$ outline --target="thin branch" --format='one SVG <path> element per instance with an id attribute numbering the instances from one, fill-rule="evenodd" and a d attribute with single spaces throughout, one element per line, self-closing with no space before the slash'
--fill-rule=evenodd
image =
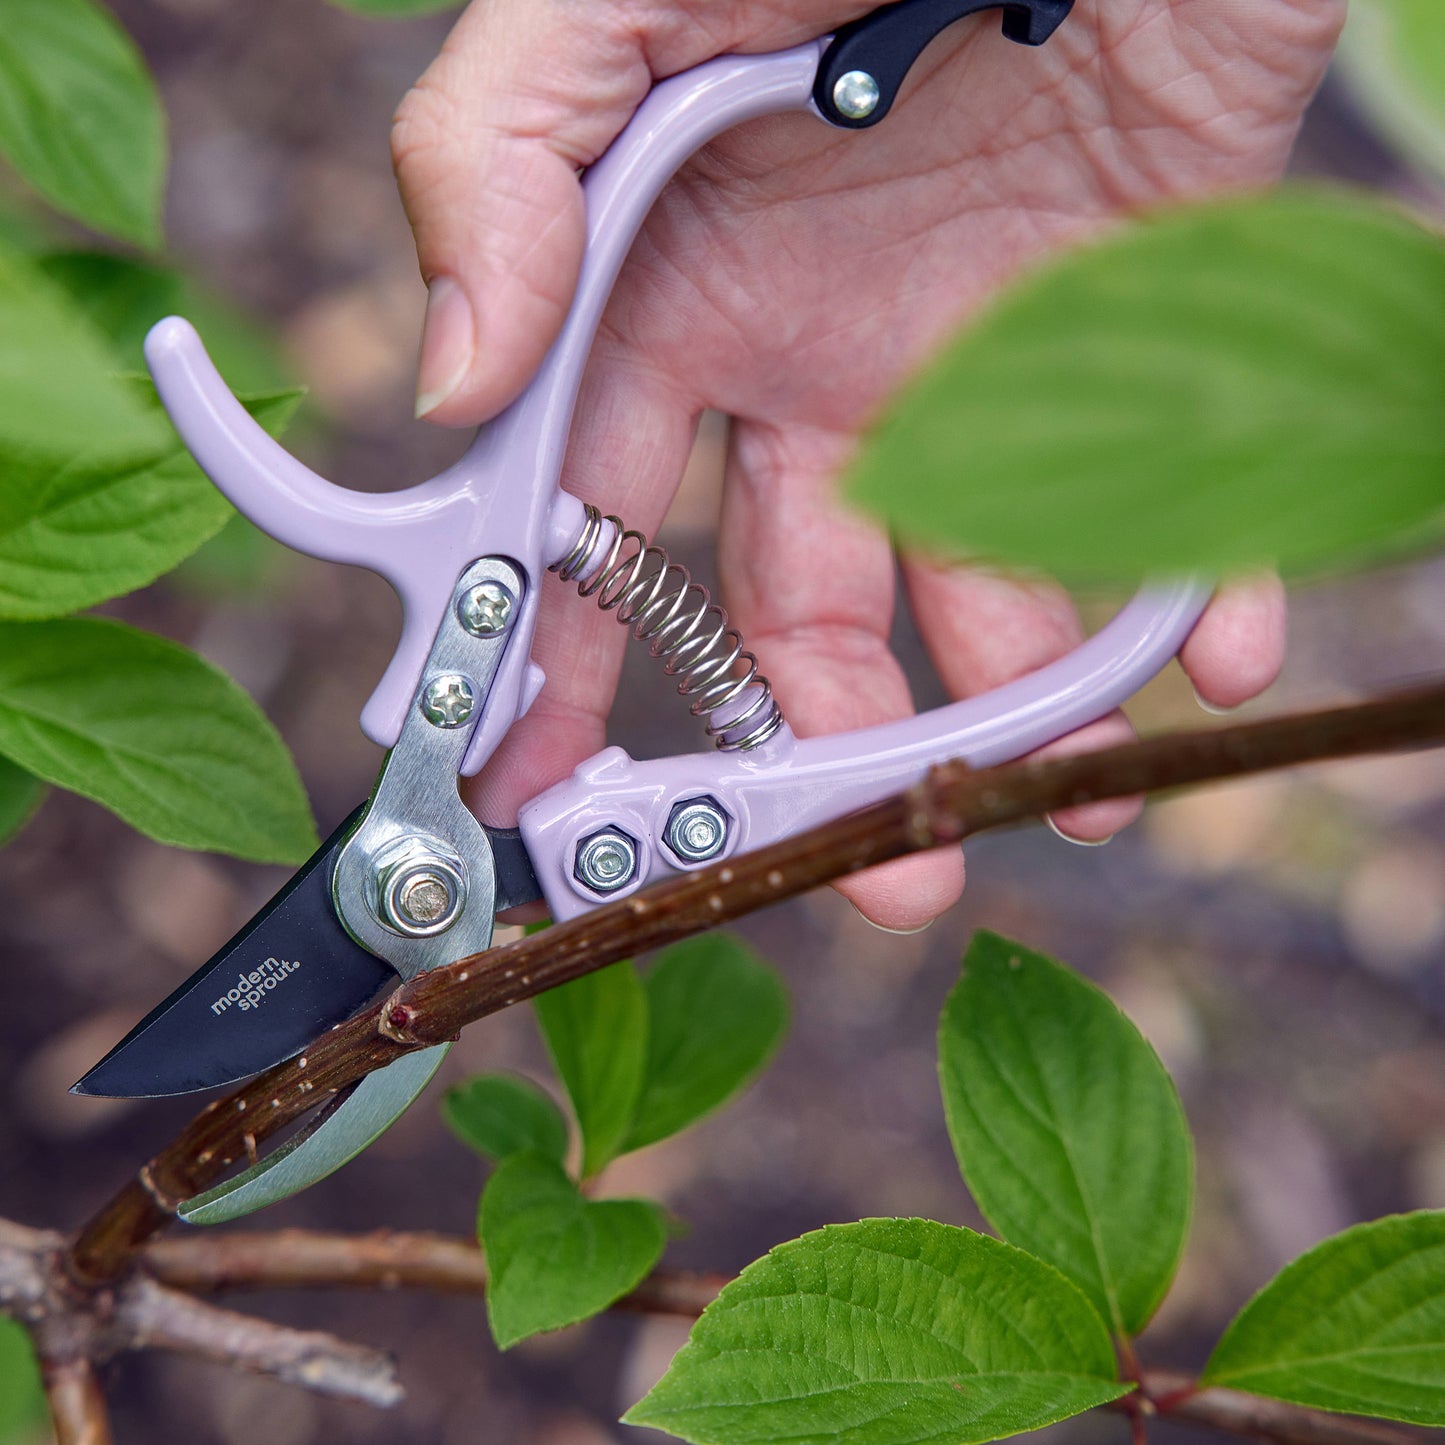
<path id="1" fill-rule="evenodd" d="M 1143 1378 L 1143 1391 L 1161 1415 L 1202 1425 L 1223 1433 L 1276 1445 L 1421 1445 L 1421 1433 L 1370 1420 L 1325 1412 L 1223 1388 L 1199 1388 L 1194 1378 L 1171 1371 L 1148 1371 Z"/>
<path id="2" fill-rule="evenodd" d="M 347 1342 L 325 1333 L 294 1329 L 218 1307 L 138 1275 L 126 1285 L 117 1302 L 115 1325 L 129 1349 L 163 1349 L 296 1385 L 318 1394 L 385 1408 L 397 1404 L 403 1395 L 393 1358 L 386 1353 Z"/>
<path id="3" fill-rule="evenodd" d="M 110 1445 L 113 1439 L 107 1406 L 93 1364 L 87 1359 L 74 1359 L 49 1365 L 42 1363 L 42 1376 L 53 1423 L 56 1445 Z"/>
<path id="4" fill-rule="evenodd" d="M 1078 757 L 1027 761 L 975 772 L 958 763 L 934 769 L 923 783 L 896 798 L 754 853 L 668 881 L 532 937 L 422 974 L 377 1005 L 322 1036 L 298 1058 L 264 1073 L 203 1112 L 92 1219 L 75 1242 L 69 1259 L 76 1281 L 95 1289 L 123 1276 L 136 1249 L 168 1224 L 178 1203 L 212 1184 L 258 1143 L 401 1053 L 451 1039 L 468 1023 L 631 955 L 665 945 L 867 867 L 1069 806 L 1244 775 L 1296 764 L 1445 741 L 1445 684 L 1361 705 L 1203 732 L 1171 735 Z"/>
<path id="5" fill-rule="evenodd" d="M 447 1294 L 483 1295 L 488 1277 L 480 1249 L 470 1240 L 429 1233 L 381 1231 L 363 1235 L 332 1234 L 290 1229 L 269 1233 L 233 1233 L 163 1239 L 152 1242 L 141 1257 L 145 1269 L 155 1279 L 175 1289 L 203 1292 L 292 1288 L 418 1289 Z M 728 1281 L 725 1275 L 658 1270 L 613 1308 L 697 1317 Z"/>
<path id="6" fill-rule="evenodd" d="M 389 1355 L 316 1332 L 302 1331 L 224 1310 L 137 1272 L 115 1291 L 78 1290 L 65 1267 L 65 1243 L 59 1235 L 0 1220 L 0 1312 L 21 1321 L 31 1333 L 61 1440 L 106 1441 L 104 1407 L 92 1367 L 121 1353 L 162 1349 L 272 1377 L 323 1394 L 380 1406 L 393 1405 L 402 1397 L 394 1363 Z"/>

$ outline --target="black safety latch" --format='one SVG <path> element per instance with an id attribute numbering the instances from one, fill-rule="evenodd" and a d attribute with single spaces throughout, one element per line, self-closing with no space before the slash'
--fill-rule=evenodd
<path id="1" fill-rule="evenodd" d="M 875 125 L 888 114 L 910 69 L 931 41 L 956 21 L 982 10 L 1002 8 L 1004 36 L 1019 43 L 1037 47 L 1047 41 L 1072 10 L 1073 0 L 899 0 L 839 29 L 825 53 L 817 75 L 814 92 L 815 103 L 825 119 L 841 127 L 860 129 Z"/>

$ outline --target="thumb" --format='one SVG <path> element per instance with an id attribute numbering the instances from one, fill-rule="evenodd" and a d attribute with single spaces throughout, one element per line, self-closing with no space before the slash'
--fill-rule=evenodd
<path id="1" fill-rule="evenodd" d="M 450 425 L 478 424 L 507 406 L 534 372 L 566 317 L 585 245 L 585 213 L 579 175 L 619 133 L 650 87 L 651 75 L 638 36 L 613 18 L 608 3 L 589 5 L 585 26 L 568 0 L 474 0 L 458 22 L 440 54 L 399 107 L 392 130 L 393 160 L 429 294 L 419 367 L 417 415 Z"/>

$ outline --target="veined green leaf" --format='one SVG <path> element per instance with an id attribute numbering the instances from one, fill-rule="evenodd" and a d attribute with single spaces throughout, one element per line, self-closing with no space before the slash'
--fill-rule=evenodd
<path id="1" fill-rule="evenodd" d="M 1445 32 L 1438 0 L 1353 0 L 1339 53 L 1341 68 L 1353 92 L 1373 120 L 1411 158 L 1445 177 Z"/>
<path id="2" fill-rule="evenodd" d="M 687 940 L 668 949 L 643 978 L 648 1017 L 647 1057 L 640 1095 L 622 1152 L 643 1147 L 678 1132 L 729 1098 L 762 1068 L 787 1031 L 787 998 L 778 975 L 735 936 L 713 932 Z"/>
<path id="3" fill-rule="evenodd" d="M 636 1286 L 648 1274 L 666 1246 L 665 1230 L 659 1208 L 645 1200 L 587 1200 L 555 1161 L 535 1152 L 515 1154 L 498 1167 L 486 1186 L 480 1203 L 478 1229 L 489 1272 L 487 1308 L 493 1335 L 503 1350 L 536 1333 L 557 1329 L 599 1313 Z"/>
<path id="4" fill-rule="evenodd" d="M 533 1003 L 547 1047 L 571 1099 L 583 1140 L 582 1177 L 593 1177 L 619 1152 L 629 1130 L 640 1094 L 647 1051 L 647 1001 L 633 965 L 625 961 L 540 995 Z"/>
<path id="5" fill-rule="evenodd" d="M 1389 208 L 1341 193 L 1289 192 L 1163 213 L 1063 258 L 1015 287 L 914 382 L 861 451 L 853 470 L 852 494 L 921 547 L 981 554 L 1048 569 L 1067 580 L 1131 582 L 1145 574 L 1200 571 L 1212 576 L 1271 563 L 1295 573 L 1367 559 L 1440 536 L 1445 513 L 1445 241 Z"/>
<path id="6" fill-rule="evenodd" d="M 181 441 L 168 427 L 160 443 L 124 453 L 86 449 L 67 457 L 33 455 L 14 459 L 0 488 L 0 619 L 37 619 L 63 616 L 145 585 L 172 568 L 218 532 L 233 513 L 229 503 L 202 474 Z M 283 431 L 303 393 L 294 390 L 242 399 L 249 412 L 274 436 Z M 161 411 L 150 382 L 133 381 L 146 404 Z"/>
<path id="7" fill-rule="evenodd" d="M 1285 1269 L 1250 1302 L 1230 1326 L 1207 1365 L 1203 1381 L 1323 1409 L 1436 1426 L 1445 1425 L 1445 1211 L 1423 1211 L 1362 1224 L 1324 1241 Z"/>
<path id="8" fill-rule="evenodd" d="M 0 757 L 0 845 L 8 842 L 29 820 L 39 806 L 45 791 L 43 784 L 32 775 L 5 758 Z"/>
<path id="9" fill-rule="evenodd" d="M 89 618 L 0 624 L 0 753 L 41 779 L 97 801 L 141 831 L 162 842 L 269 862 L 299 863 L 318 845 L 309 807 L 287 750 L 260 710 L 233 682 L 194 654 L 176 644 L 111 621 Z"/>
<path id="10" fill-rule="evenodd" d="M 152 248 L 159 244 L 161 197 L 165 166 L 164 118 L 158 96 L 141 56 L 114 17 L 94 0 L 7 0 L 0 36 L 0 152 L 49 202 L 99 231 Z"/>
<path id="11" fill-rule="evenodd" d="M 1043 1426 L 1120 1397 L 1132 1387 L 1118 1382 L 1107 1330 L 1084 1296 L 1053 1268 L 996 1239 L 930 1221 L 880 1219 L 829 1227 L 778 1247 L 748 1268 L 708 1307 L 662 1381 L 623 1420 L 662 1429 L 702 1445 L 975 1445 Z"/>
<path id="12" fill-rule="evenodd" d="M 533 1083 L 512 1074 L 479 1075 L 447 1091 L 442 1104 L 445 1121 L 461 1141 L 485 1156 L 499 1162 L 530 1149 L 560 1165 L 565 1159 L 568 1141 L 567 1123 L 552 1100 Z"/>
<path id="13" fill-rule="evenodd" d="M 967 1184 L 989 1222 L 1007 1239 L 1057 1267 L 1080 1287 L 1117 1335 L 1137 1335 L 1167 1291 L 1182 1251 L 1192 1205 L 1192 1151 L 1188 1127 L 1175 1089 L 1151 1047 L 1105 993 L 1053 961 L 992 933 L 979 932 L 967 953 L 963 974 L 944 1007 L 939 1033 L 939 1068 L 949 1132 Z"/>

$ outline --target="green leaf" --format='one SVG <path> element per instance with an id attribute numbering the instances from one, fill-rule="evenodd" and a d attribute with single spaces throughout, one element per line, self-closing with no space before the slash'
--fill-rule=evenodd
<path id="1" fill-rule="evenodd" d="M 779 977 L 735 936 L 717 932 L 692 938 L 667 950 L 643 979 L 648 1014 L 647 1055 L 641 1091 L 622 1151 L 637 1149 L 679 1132 L 734 1094 L 761 1069 L 781 1041 L 787 1026 L 787 998 Z"/>
<path id="2" fill-rule="evenodd" d="M 361 14 L 379 17 L 400 17 L 428 14 L 460 8 L 466 0 L 332 0 L 341 7 Z"/>
<path id="3" fill-rule="evenodd" d="M 1353 0 L 1339 55 L 1342 69 L 1355 96 L 1376 123 L 1411 159 L 1445 176 L 1445 34 L 1439 0 Z"/>
<path id="4" fill-rule="evenodd" d="M 106 448 L 112 455 L 163 445 L 169 429 L 151 406 L 147 406 L 133 387 L 116 377 L 113 353 L 76 304 L 27 260 L 0 247 L 0 481 L 8 491 L 16 467 L 34 465 L 37 458 L 69 457 L 83 450 Z"/>
<path id="5" fill-rule="evenodd" d="M 69 295 L 90 324 L 111 340 L 123 371 L 144 370 L 142 343 L 151 327 L 163 318 L 177 313 L 190 319 L 205 340 L 207 352 L 234 391 L 267 392 L 284 390 L 287 377 L 267 334 L 228 305 L 217 301 L 176 271 L 134 258 L 89 251 L 55 251 L 35 257 L 35 265 L 49 281 Z"/>
<path id="6" fill-rule="evenodd" d="M 598 1314 L 641 1282 L 659 1258 L 667 1241 L 661 1212 L 645 1200 L 586 1200 L 555 1161 L 530 1151 L 512 1156 L 498 1167 L 485 1187 L 479 1210 L 478 1229 L 489 1272 L 487 1314 L 497 1344 L 504 1349 L 536 1333 L 557 1329 Z"/>
<path id="7" fill-rule="evenodd" d="M 7 842 L 20 831 L 34 814 L 43 798 L 45 790 L 43 784 L 30 774 L 7 759 L 0 757 L 0 844 Z"/>
<path id="8" fill-rule="evenodd" d="M 1330 1238 L 1288 1266 L 1248 1304 L 1224 1334 L 1205 1371 L 1203 1381 L 1318 1408 L 1436 1426 L 1445 1425 L 1445 1211 L 1424 1211 L 1366 1223 Z"/>
<path id="9" fill-rule="evenodd" d="M 31 1431 L 41 1425 L 46 1416 L 46 1405 L 38 1368 L 28 1334 L 20 1325 L 8 1318 L 0 1316 L 0 1445 L 7 1445 L 29 1438 Z"/>
<path id="10" fill-rule="evenodd" d="M 153 83 L 137 49 L 115 19 L 94 0 L 7 0 L 0 36 L 0 152 L 50 203 L 99 231 L 149 247 L 159 245 L 161 198 L 165 165 L 164 116 Z"/>
<path id="11" fill-rule="evenodd" d="M 949 1133 L 967 1184 L 988 1221 L 1003 1237 L 1054 1265 L 1077 1284 L 1119 1336 L 1139 1333 L 1166 1292 L 1182 1251 L 1192 1204 L 1192 1150 L 1188 1127 L 1175 1089 L 1153 1050 L 1105 993 L 1051 960 L 990 932 L 977 933 L 939 1023 L 939 1069 Z"/>
<path id="12" fill-rule="evenodd" d="M 177 435 L 168 428 L 160 443 L 121 454 L 88 450 L 63 458 L 35 456 L 14 460 L 0 489 L 0 619 L 36 619 L 62 616 L 146 585 L 182 561 L 221 529 L 232 513 L 230 505 L 201 472 Z M 304 393 L 293 390 L 242 399 L 248 411 L 274 436 L 284 430 Z M 160 406 L 150 382 L 139 381 L 137 388 L 159 414 Z"/>
<path id="13" fill-rule="evenodd" d="M 479 1075 L 449 1090 L 443 1098 L 443 1114 L 448 1125 L 461 1141 L 485 1156 L 500 1162 L 519 1152 L 532 1150 L 560 1165 L 565 1159 L 568 1140 L 567 1123 L 551 1099 L 532 1083 L 512 1074 Z"/>
<path id="14" fill-rule="evenodd" d="M 582 1177 L 591 1178 L 618 1154 L 628 1133 L 642 1085 L 647 1049 L 647 1001 L 633 965 L 624 961 L 539 996 L 533 1003 L 546 1044 L 571 1100 L 583 1139 Z"/>
<path id="15" fill-rule="evenodd" d="M 267 862 L 299 863 L 318 845 L 310 811 L 287 749 L 259 709 L 231 680 L 185 648 L 115 622 L 86 618 L 46 622 L 0 623 L 0 752 L 41 779 L 95 800 L 141 831 L 162 842 Z"/>
<path id="16" fill-rule="evenodd" d="M 1118 1383 L 1109 1338 L 1101 1320 L 1076 1288 L 1050 1267 L 1011 1246 L 974 1232 L 923 1220 L 875 1220 L 824 1228 L 780 1247 L 742 1272 L 706 1310 L 660 1384 L 624 1417 L 625 1423 L 660 1428 L 700 1445 L 839 1445 L 972 1445 L 1044 1426 L 1122 1396 L 1132 1387 Z"/>
<path id="17" fill-rule="evenodd" d="M 1367 559 L 1441 534 L 1445 438 L 1445 242 L 1392 209 L 1342 194 L 1295 192 L 1166 212 L 1064 258 L 1015 287 L 915 382 L 865 446 L 853 470 L 852 493 L 915 542 L 1043 567 L 1068 580 L 1130 582 L 1142 575 L 1199 570 L 1213 576 L 1268 563 L 1295 572 Z"/>

